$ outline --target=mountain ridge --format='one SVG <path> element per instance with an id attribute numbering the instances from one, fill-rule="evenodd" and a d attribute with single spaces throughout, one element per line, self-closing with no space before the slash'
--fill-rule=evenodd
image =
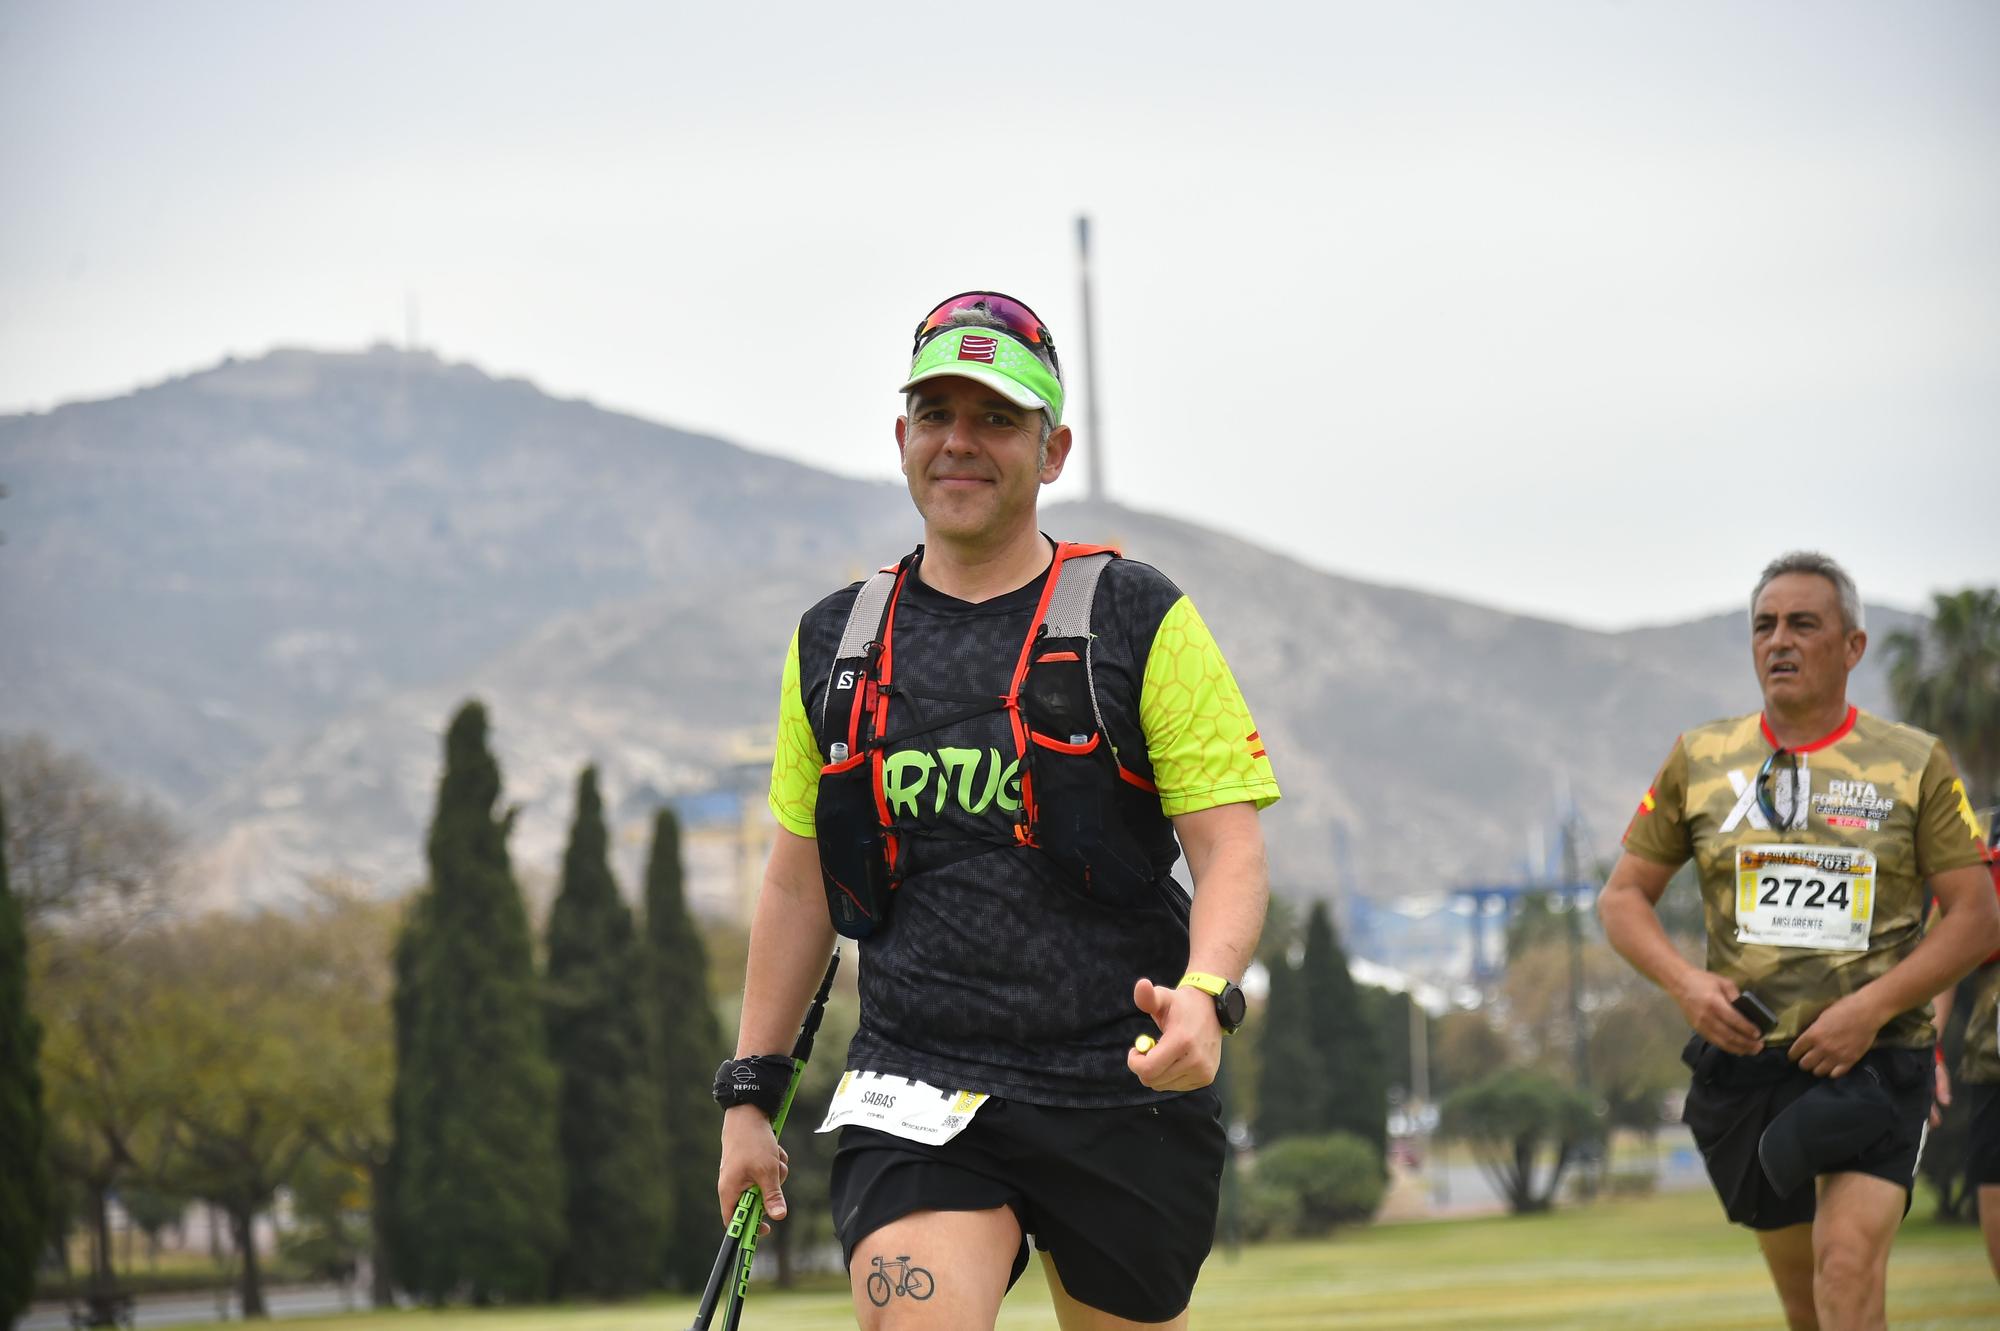
<path id="1" fill-rule="evenodd" d="M 0 602 L 31 631 L 0 637 L 0 730 L 40 729 L 164 798 L 190 823 L 220 898 L 266 900 L 311 872 L 351 872 L 392 891 L 418 876 L 439 735 L 456 701 L 476 692 L 491 705 L 510 798 L 523 802 L 517 857 L 552 861 L 575 768 L 594 757 L 614 806 L 725 788 L 756 795 L 744 755 L 771 723 L 778 665 L 791 624 L 815 599 L 916 544 L 919 526 L 901 486 L 835 475 L 417 353 L 378 348 L 356 354 L 286 350 L 175 378 L 125 396 L 0 418 L 0 475 L 13 491 L 0 561 Z M 1112 542 L 1175 577 L 1223 643 L 1271 750 L 1286 797 L 1267 817 L 1275 882 L 1298 893 L 1346 890 L 1392 899 L 1512 869 L 1568 786 L 1603 852 L 1680 728 L 1756 706 L 1744 617 L 1726 612 L 1673 626 L 1604 631 L 1349 578 L 1184 520 L 1103 503 L 1049 505 L 1043 525 L 1066 539 Z M 1855 700 L 1879 711 L 1886 694 L 1877 657 L 1855 676 Z M 1877 636 L 1912 616 L 1871 606 Z M 1329 521 L 1366 496 L 1328 496 Z"/>

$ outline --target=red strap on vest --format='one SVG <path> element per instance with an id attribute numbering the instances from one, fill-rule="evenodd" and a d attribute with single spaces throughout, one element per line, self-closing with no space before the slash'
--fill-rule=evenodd
<path id="1" fill-rule="evenodd" d="M 1047 610 L 1059 581 L 1063 564 L 1069 559 L 1103 553 L 1117 553 L 1114 547 L 1058 542 L 1039 601 L 1026 633 L 1010 683 L 1009 690 L 1002 700 L 1007 711 L 1016 747 L 1017 767 L 1021 777 L 1021 797 L 1022 821 L 1016 824 L 1015 834 L 1018 844 L 1035 845 L 1034 830 L 1038 821 L 1038 812 L 1027 758 L 1029 742 L 1026 724 L 1019 705 L 1020 693 L 1030 667 L 1033 648 L 1046 617 Z"/>
<path id="2" fill-rule="evenodd" d="M 885 832 L 888 863 L 893 876 L 900 848 L 884 790 L 884 756 L 879 742 L 888 730 L 890 697 L 883 687 L 893 680 L 893 623 L 911 565 L 901 565 L 885 611 L 878 663 L 855 691 L 848 729 L 850 754 L 860 754 L 862 745 L 861 721 L 867 715 L 872 788 L 879 822 Z M 1119 551 L 1113 546 L 1058 542 L 1043 590 L 1028 628 L 1007 691 L 1000 700 L 1007 712 L 1016 749 L 1016 761 L 1021 780 L 1022 821 L 1014 826 L 1017 844 L 1036 845 L 1033 834 L 1037 813 L 1027 759 L 1030 740 L 1018 700 L 1031 663 L 1031 655 L 1067 559 Z M 1152 786 L 1120 766 L 1120 774 L 1128 781 L 1147 790 Z"/>

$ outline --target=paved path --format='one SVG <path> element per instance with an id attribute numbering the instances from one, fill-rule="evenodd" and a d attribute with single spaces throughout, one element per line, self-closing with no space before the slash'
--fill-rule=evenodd
<path id="1" fill-rule="evenodd" d="M 135 1303 L 134 1328 L 163 1327 L 238 1318 L 238 1304 L 233 1295 L 221 1300 L 215 1293 L 141 1296 Z M 281 1318 L 365 1309 L 367 1292 L 358 1286 L 344 1294 L 338 1285 L 266 1287 L 265 1297 L 271 1317 Z M 37 1302 L 16 1325 L 16 1331 L 69 1331 L 69 1311 L 65 1304 Z"/>

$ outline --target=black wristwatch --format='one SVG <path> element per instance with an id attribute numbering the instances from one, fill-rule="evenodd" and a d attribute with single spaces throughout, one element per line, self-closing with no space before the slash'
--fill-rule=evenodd
<path id="1" fill-rule="evenodd" d="M 1241 1027 L 1247 1012 L 1247 999 L 1241 987 L 1223 977 L 1206 973 L 1190 971 L 1181 978 L 1180 987 L 1192 986 L 1212 996 L 1218 1020 L 1225 1034 L 1233 1034 Z"/>

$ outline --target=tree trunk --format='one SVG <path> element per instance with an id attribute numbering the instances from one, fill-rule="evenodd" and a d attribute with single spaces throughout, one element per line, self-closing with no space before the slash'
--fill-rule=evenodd
<path id="1" fill-rule="evenodd" d="M 373 1162 L 369 1166 L 371 1209 L 370 1300 L 375 1309 L 393 1308 L 395 1304 L 395 1275 L 391 1263 L 392 1246 L 390 1232 L 389 1180 L 386 1164 Z"/>
<path id="2" fill-rule="evenodd" d="M 65 1205 L 59 1215 L 52 1207 L 50 1218 L 51 1228 L 47 1241 L 53 1244 L 59 1259 L 63 1282 L 66 1288 L 74 1288 L 74 1278 L 71 1247 L 74 1227 L 73 1219 Z"/>
<path id="3" fill-rule="evenodd" d="M 210 1256 L 215 1268 L 222 1273 L 228 1271 L 220 1233 L 220 1226 L 218 1222 L 218 1207 L 211 1201 L 204 1201 L 204 1213 L 206 1218 Z M 215 1291 L 218 1322 L 228 1320 L 229 1310 L 226 1286 L 218 1284 Z"/>
<path id="4" fill-rule="evenodd" d="M 1571 1142 L 1565 1141 L 1559 1144 L 1557 1157 L 1539 1201 L 1537 1209 L 1550 1209 L 1553 1205 L 1560 1182 L 1572 1157 L 1574 1146 Z"/>
<path id="5" fill-rule="evenodd" d="M 263 1296 L 254 1229 L 256 1211 L 249 1207 L 232 1204 L 227 1208 L 233 1235 L 242 1259 L 240 1282 L 241 1315 L 244 1319 L 268 1317 L 268 1313 Z"/>
<path id="6" fill-rule="evenodd" d="M 1511 1210 L 1517 1214 L 1525 1214 L 1534 1209 L 1533 1173 L 1535 1141 L 1531 1134 L 1516 1138 L 1514 1146 L 1514 1158 L 1509 1178 L 1508 1199 Z"/>
<path id="7" fill-rule="evenodd" d="M 91 1250 L 91 1283 L 93 1290 L 108 1291 L 116 1283 L 112 1263 L 112 1243 L 110 1234 L 108 1212 L 108 1183 L 93 1180 L 89 1185 L 89 1192 L 93 1231 Z"/>

